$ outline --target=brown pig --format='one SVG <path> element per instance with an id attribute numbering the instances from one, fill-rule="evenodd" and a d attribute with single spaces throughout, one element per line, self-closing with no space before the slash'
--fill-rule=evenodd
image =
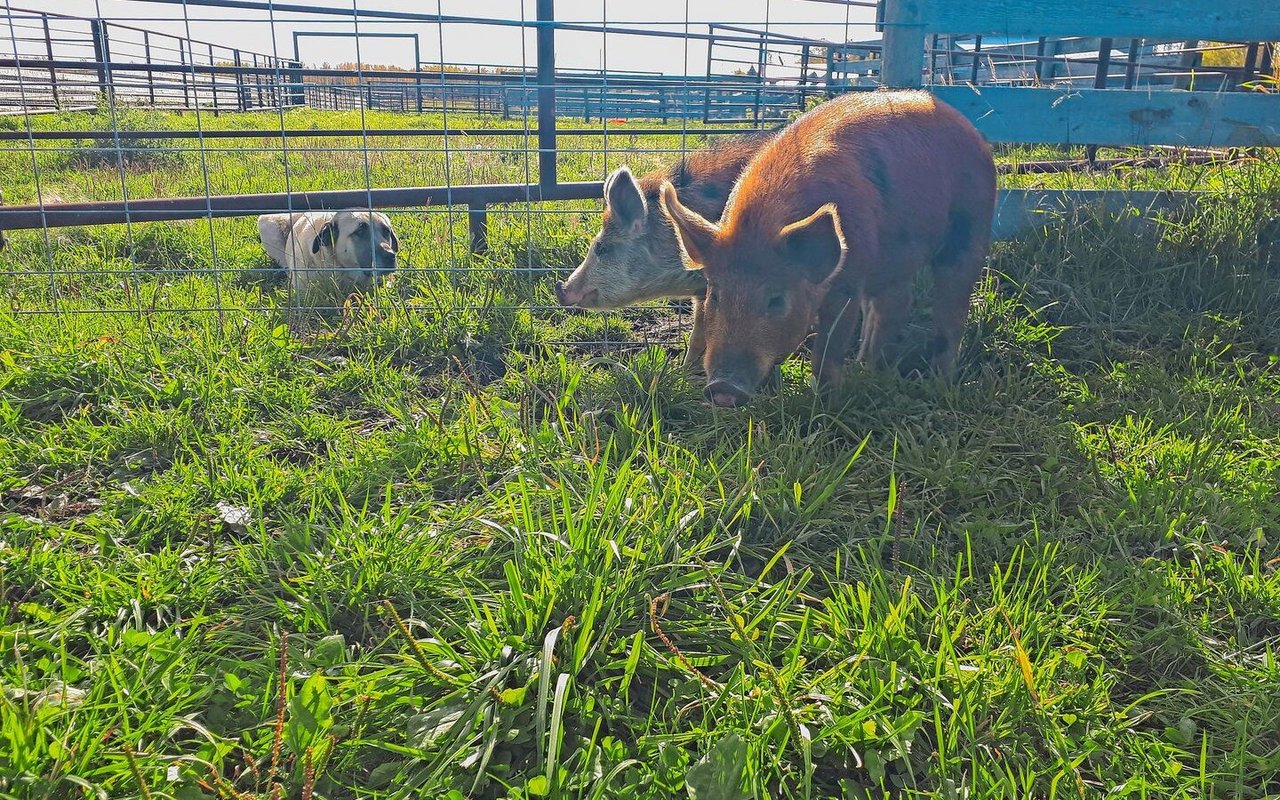
<path id="1" fill-rule="evenodd" d="M 931 364 L 938 373 L 950 374 L 968 314 L 971 292 L 987 256 L 996 194 L 996 172 L 989 145 L 958 111 L 920 91 L 882 91 L 843 95 L 809 111 L 761 149 L 744 170 L 717 224 L 683 202 L 684 194 L 671 184 L 662 186 L 661 203 L 675 226 L 687 266 L 704 271 L 708 291 L 702 308 L 708 396 L 716 406 L 744 404 L 776 364 L 800 346 L 816 319 L 812 364 L 816 384 L 827 387 L 840 377 L 843 359 L 861 320 L 860 362 L 870 366 L 883 360 L 909 315 L 914 274 L 927 263 L 933 275 L 933 334 L 930 346 Z"/>
<path id="2" fill-rule="evenodd" d="M 673 166 L 636 178 L 625 165 L 608 176 L 604 191 L 605 206 L 602 228 L 592 242 L 585 259 L 568 278 L 554 287 L 560 304 L 594 310 L 614 309 L 648 300 L 671 297 L 694 297 L 694 320 L 686 366 L 701 364 L 702 346 L 700 305 L 705 292 L 705 281 L 701 271 L 685 269 L 672 225 L 661 212 L 658 194 L 664 181 L 676 186 L 690 209 L 709 219 L 718 219 L 734 184 L 749 160 L 777 131 L 762 131 L 735 137 L 709 150 L 692 153 Z"/>

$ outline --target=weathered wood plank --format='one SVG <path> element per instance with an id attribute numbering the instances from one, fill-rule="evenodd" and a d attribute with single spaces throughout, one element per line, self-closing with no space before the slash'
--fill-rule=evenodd
<path id="1" fill-rule="evenodd" d="M 924 61 L 924 47 L 925 32 L 920 14 L 920 4 L 915 0 L 889 0 L 884 7 L 884 26 L 882 48 L 883 65 L 880 78 L 882 85 L 895 88 L 916 88 L 921 86 Z"/>
<path id="2" fill-rule="evenodd" d="M 935 86 L 931 91 L 966 115 L 991 142 L 1016 143 L 1088 144 L 1114 146 L 1173 145 L 1209 147 L 1257 146 L 1280 146 L 1280 95 L 1195 92 L 1168 90 L 1150 91 L 1045 89 L 1010 87 Z"/>
<path id="3" fill-rule="evenodd" d="M 1121 218 L 1131 224 L 1146 224 L 1152 214 L 1162 211 L 1175 211 L 1195 205 L 1202 192 L 1083 190 L 1006 189 L 999 192 L 992 230 L 995 240 L 1007 240 L 1015 238 L 1034 228 L 1049 224 L 1085 207 L 1102 207 L 1107 214 L 1118 216 L 1129 208 L 1141 212 L 1139 216 L 1126 215 Z"/>
<path id="4" fill-rule="evenodd" d="M 1084 36 L 1222 40 L 1227 41 L 1264 41 L 1280 39 L 1280 3 L 1273 0 L 1240 0 L 1230 3 L 1201 0 L 1018 0 L 897 0 L 890 3 L 916 7 L 929 33 L 961 33 L 1011 37 L 1064 36 Z"/>

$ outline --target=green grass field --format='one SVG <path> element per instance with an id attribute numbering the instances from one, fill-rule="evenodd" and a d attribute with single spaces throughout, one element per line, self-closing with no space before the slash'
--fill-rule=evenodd
<path id="1" fill-rule="evenodd" d="M 283 289 L 245 274 L 265 265 L 252 218 L 10 233 L 0 298 L 0 796 L 8 798 L 740 798 L 1264 798 L 1280 790 L 1280 265 L 1260 269 L 1255 234 L 1280 208 L 1280 166 L 1252 163 L 1104 175 L 1017 176 L 1017 185 L 1202 188 L 1211 192 L 1197 212 L 1134 230 L 1082 213 L 995 248 L 953 384 L 860 373 L 841 398 L 815 399 L 802 360 L 786 364 L 782 388 L 737 411 L 712 410 L 680 368 L 680 327 L 662 305 L 609 317 L 550 310 L 552 270 L 576 264 L 598 223 L 598 203 L 495 209 L 488 256 L 467 254 L 465 212 L 397 215 L 406 267 L 392 284 L 333 324 L 295 335 L 287 326 Z M 0 153 L 0 182 L 10 203 L 50 201 L 262 191 L 294 189 L 521 181 L 537 162 L 491 149 L 517 140 L 477 137 L 444 153 L 387 151 L 443 144 L 373 137 L 370 152 L 300 153 L 305 147 L 357 148 L 361 139 L 304 141 L 224 140 L 178 155 L 148 144 L 127 165 L 88 145 Z M 561 178 L 590 180 L 625 161 L 641 169 L 665 162 L 682 138 L 651 137 L 567 138 Z M 289 127 L 358 125 L 356 115 L 290 111 Z M 125 125 L 194 127 L 194 118 L 132 112 Z M 273 116 L 204 117 L 205 126 L 278 127 Z M 370 126 L 434 126 L 440 118 L 374 114 Z M 40 118 L 40 127 L 109 125 L 101 116 Z"/>

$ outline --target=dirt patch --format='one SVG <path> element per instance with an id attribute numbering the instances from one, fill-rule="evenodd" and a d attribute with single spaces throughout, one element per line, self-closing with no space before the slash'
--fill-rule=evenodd
<path id="1" fill-rule="evenodd" d="M 45 522 L 59 522 L 84 517 L 94 512 L 102 506 L 102 501 L 98 498 L 76 496 L 50 487 L 30 486 L 4 492 L 0 510 L 15 513 Z"/>

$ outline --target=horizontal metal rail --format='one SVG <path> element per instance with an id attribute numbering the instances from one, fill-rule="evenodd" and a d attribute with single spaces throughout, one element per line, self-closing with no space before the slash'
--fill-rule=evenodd
<path id="1" fill-rule="evenodd" d="M 560 183 L 541 189 L 536 185 L 514 184 L 306 192 L 57 204 L 44 207 L 29 205 L 0 207 L 0 230 L 34 229 L 83 225 L 114 224 L 249 216 L 258 214 L 331 210 L 349 207 L 404 208 L 443 205 L 471 206 L 477 212 L 492 204 L 600 199 L 603 189 L 602 182 Z M 1148 215 L 1160 211 L 1174 211 L 1196 204 L 1205 192 L 1148 190 L 1126 191 L 1101 190 L 1001 189 L 991 230 L 997 239 L 1009 239 L 1072 209 L 1098 205 L 1112 214 L 1133 207 Z"/>
<path id="2" fill-rule="evenodd" d="M 298 13 L 374 21 L 381 20 L 438 24 L 454 24 L 535 29 L 546 28 L 558 31 L 567 31 L 697 40 L 739 41 L 749 43 L 759 43 L 759 36 L 729 36 L 680 30 L 663 31 L 658 29 L 589 23 L 512 19 L 394 11 L 382 9 L 363 9 L 276 2 L 257 2 L 253 0 L 134 0 L 139 2 L 186 7 L 204 6 L 227 9 L 258 11 L 266 15 L 276 15 L 284 13 Z M 810 43 L 822 46 L 835 44 L 826 40 L 814 39 Z"/>
<path id="3" fill-rule="evenodd" d="M 162 139 L 222 139 L 265 138 L 272 139 L 353 137 L 479 137 L 484 136 L 537 138 L 537 128 L 478 128 L 422 129 L 402 128 L 388 129 L 369 128 L 365 129 L 319 129 L 160 130 L 106 131 L 0 131 L 0 141 L 55 141 L 82 140 L 115 141 Z M 676 136 L 681 135 L 736 135 L 750 133 L 760 128 L 746 126 L 733 128 L 647 128 L 575 129 L 555 128 L 558 136 L 602 137 L 612 135 Z"/>
<path id="4" fill-rule="evenodd" d="M 266 213 L 303 212 L 311 210 L 334 210 L 353 207 L 398 208 L 438 205 L 489 205 L 493 204 L 597 199 L 602 197 L 603 182 L 566 182 L 547 186 L 512 184 L 391 188 L 142 199 L 136 200 L 0 206 L 0 230 L 34 229 L 86 225 L 116 224 L 246 216 Z"/>
<path id="5" fill-rule="evenodd" d="M 295 89 L 324 88 L 332 85 L 316 79 L 352 78 L 367 82 L 378 81 L 414 88 L 420 83 L 429 90 L 458 85 L 468 87 L 477 84 L 496 84 L 513 90 L 521 88 L 536 89 L 540 85 L 533 73 L 516 71 L 486 73 L 473 71 L 342 69 L 297 66 L 284 62 L 279 65 L 254 66 L 243 64 L 205 64 L 83 60 L 79 59 L 31 57 L 15 58 L 8 56 L 0 59 L 0 68 L 32 70 L 62 69 L 90 72 L 104 68 L 118 74 L 131 72 L 274 77 L 288 77 L 285 85 Z M 765 82 L 752 76 L 701 76 L 591 75 L 557 73 L 553 84 L 558 87 L 603 88 L 605 80 L 610 89 L 639 88 L 746 89 Z M 359 89 L 354 84 L 344 88 Z"/>

